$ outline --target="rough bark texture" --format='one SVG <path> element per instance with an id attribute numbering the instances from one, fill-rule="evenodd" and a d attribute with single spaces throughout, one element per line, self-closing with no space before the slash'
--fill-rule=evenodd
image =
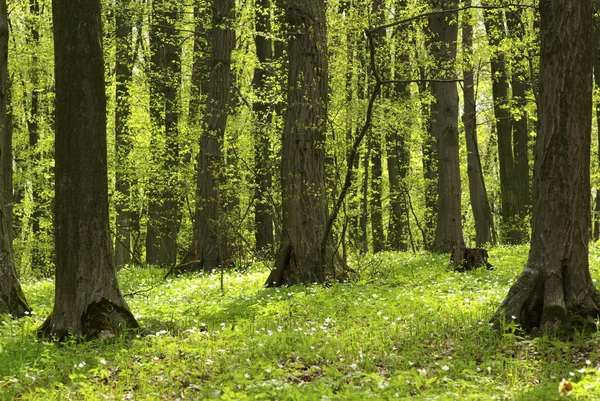
<path id="1" fill-rule="evenodd" d="M 255 223 L 256 227 L 255 238 L 256 243 L 255 247 L 258 254 L 269 257 L 273 255 L 274 238 L 273 229 L 273 207 L 270 195 L 272 188 L 271 147 L 269 136 L 269 129 L 271 125 L 273 113 L 272 107 L 269 103 L 267 95 L 264 91 L 267 81 L 273 74 L 273 65 L 269 65 L 273 60 L 272 41 L 270 37 L 271 31 L 270 8 L 270 0 L 258 0 L 255 7 L 255 18 L 256 30 L 255 43 L 257 56 L 260 63 L 254 71 L 253 86 L 258 95 L 257 99 L 253 105 L 256 120 L 255 131 L 255 169 L 256 173 L 255 182 Z"/>
<path id="2" fill-rule="evenodd" d="M 151 39 L 151 66 L 153 70 L 151 77 L 151 114 L 155 138 L 153 140 L 155 148 L 159 149 L 156 160 L 159 170 L 156 175 L 156 183 L 150 192 L 148 226 L 146 240 L 146 261 L 151 264 L 165 267 L 175 265 L 178 250 L 177 237 L 179 229 L 180 197 L 178 193 L 177 171 L 179 165 L 177 92 L 180 85 L 180 46 L 176 27 L 179 11 L 179 3 L 172 0 L 155 0 L 153 4 Z M 162 134 L 164 139 L 157 138 Z"/>
<path id="3" fill-rule="evenodd" d="M 274 274 L 281 274 L 282 278 L 278 283 L 270 277 L 266 284 L 285 284 L 301 282 L 324 281 L 330 272 L 321 263 L 319 249 L 328 215 L 324 173 L 325 153 L 324 145 L 327 110 L 328 65 L 327 58 L 325 8 L 325 0 L 290 0 L 287 4 L 286 13 L 289 35 L 288 54 L 289 60 L 287 109 L 285 115 L 282 150 L 282 200 L 284 239 Z"/>
<path id="4" fill-rule="evenodd" d="M 224 230 L 224 211 L 220 194 L 221 170 L 224 166 L 223 149 L 232 88 L 231 61 L 231 54 L 235 44 L 235 28 L 234 24 L 235 4 L 234 0 L 213 0 L 212 5 L 212 24 L 209 34 L 211 46 L 210 74 L 207 89 L 206 106 L 200 143 L 200 152 L 198 158 L 197 193 L 197 200 L 194 233 L 194 242 L 196 257 L 201 263 L 204 269 L 210 270 L 218 267 L 230 257 L 226 253 L 227 247 Z"/>
<path id="5" fill-rule="evenodd" d="M 130 178 L 127 172 L 128 160 L 132 145 L 129 135 L 128 121 L 131 113 L 129 87 L 131 83 L 133 62 L 132 51 L 132 1 L 126 0 L 117 4 L 115 21 L 116 29 L 116 63 L 115 67 L 116 83 L 115 110 L 115 150 L 117 158 L 116 187 L 117 196 L 115 204 L 116 212 L 115 264 L 118 268 L 131 263 L 131 223 Z"/>
<path id="6" fill-rule="evenodd" d="M 0 313 L 8 312 L 16 317 L 21 317 L 31 310 L 27 303 L 18 281 L 13 255 L 12 240 L 11 204 L 12 200 L 12 141 L 8 115 L 8 72 L 7 64 L 8 60 L 8 21 L 6 0 L 0 0 Z"/>
<path id="7" fill-rule="evenodd" d="M 593 13 L 591 0 L 542 0 L 539 7 L 541 18 L 540 122 L 535 149 L 533 194 L 532 238 L 528 262 L 522 274 L 510 290 L 495 317 L 496 321 L 513 319 L 529 332 L 538 327 L 551 332 L 567 328 L 573 323 L 589 324 L 594 328 L 599 312 L 600 296 L 593 283 L 589 272 L 588 251 L 590 212 L 590 150 L 592 97 Z"/>
<path id="8" fill-rule="evenodd" d="M 468 20 L 463 23 L 462 31 L 464 56 L 468 64 L 463 73 L 464 80 L 463 89 L 464 106 L 463 123 L 465 132 L 467 152 L 467 168 L 470 198 L 475 224 L 476 237 L 475 238 L 476 246 L 480 247 L 486 244 L 495 244 L 495 239 L 492 213 L 489 203 L 480 160 L 477 136 L 476 105 L 473 68 L 472 62 L 473 28 L 470 21 Z M 463 5 L 470 6 L 472 0 L 466 0 Z M 463 14 L 468 17 L 468 13 Z"/>
<path id="9" fill-rule="evenodd" d="M 435 248 L 441 252 L 448 252 L 455 246 L 460 247 L 464 246 L 462 227 L 461 204 L 460 198 L 461 192 L 459 157 L 458 106 L 458 93 L 456 83 L 433 82 L 431 86 L 432 93 L 435 99 L 431 117 L 432 131 L 437 138 L 439 155 L 438 164 L 439 179 L 438 184 L 438 211 L 435 238 Z M 437 74 L 439 78 L 445 78 L 450 76 L 451 66 L 456 56 L 456 44 L 458 32 L 455 14 L 442 14 L 430 17 L 429 26 L 432 36 L 432 49 L 438 68 Z M 442 1 L 444 9 L 456 8 L 456 1 Z"/>
<path id="10" fill-rule="evenodd" d="M 90 338 L 115 336 L 123 326 L 136 327 L 137 323 L 127 306 L 118 285 L 109 229 L 106 127 L 106 106 L 100 0 L 75 0 L 68 2 L 54 0 L 52 9 L 54 29 L 56 91 L 56 138 L 55 142 L 56 186 L 55 212 L 56 216 L 56 270 L 55 299 L 53 312 L 39 329 L 42 336 L 63 338 L 70 333 Z"/>

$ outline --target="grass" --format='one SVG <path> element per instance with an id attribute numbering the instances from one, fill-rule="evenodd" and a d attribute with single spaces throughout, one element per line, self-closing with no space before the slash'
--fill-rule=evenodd
<path id="1" fill-rule="evenodd" d="M 52 309 L 53 281 L 24 280 L 24 290 L 36 313 L 20 320 L 6 320 L 0 323 L 0 399 L 49 400 L 171 400 L 182 399 L 261 400 L 351 400 L 380 399 L 451 400 L 559 400 L 558 385 L 563 377 L 575 383 L 570 399 L 600 399 L 600 335 L 575 336 L 569 343 L 551 337 L 524 338 L 516 335 L 510 322 L 503 334 L 492 329 L 487 323 L 526 262 L 526 247 L 492 248 L 489 256 L 496 270 L 455 273 L 446 271 L 447 255 L 385 253 L 352 261 L 361 276 L 359 282 L 333 285 L 329 289 L 318 285 L 265 289 L 263 285 L 269 270 L 257 263 L 247 273 L 227 272 L 222 294 L 219 275 L 194 275 L 162 280 L 163 270 L 131 268 L 119 272 L 120 283 L 133 312 L 143 328 L 137 335 L 101 342 L 55 344 L 38 340 L 33 333 Z M 599 251 L 594 245 L 590 259 L 594 278 L 600 277 Z"/>

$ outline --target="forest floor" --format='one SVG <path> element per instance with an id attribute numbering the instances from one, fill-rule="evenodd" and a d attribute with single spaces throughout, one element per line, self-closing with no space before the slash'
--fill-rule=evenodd
<path id="1" fill-rule="evenodd" d="M 600 399 L 600 334 L 577 335 L 567 342 L 547 336 L 532 338 L 518 336 L 511 321 L 506 323 L 502 334 L 489 326 L 489 319 L 522 269 L 527 257 L 527 247 L 501 247 L 490 250 L 490 261 L 496 269 L 462 273 L 448 272 L 448 255 L 385 253 L 352 261 L 361 278 L 358 282 L 333 285 L 328 288 L 318 285 L 265 289 L 263 285 L 269 270 L 257 263 L 244 272 L 225 272 L 222 292 L 219 274 L 197 274 L 163 279 L 165 270 L 132 268 L 119 271 L 120 284 L 142 329 L 138 333 L 103 342 L 57 344 L 38 340 L 33 333 L 52 309 L 53 281 L 23 279 L 24 291 L 36 313 L 23 319 L 0 322 L 0 399 L 53 400 L 182 400 L 186 399 L 259 400 L 353 400 L 376 399 L 455 400 L 552 400 L 562 398 L 557 389 L 562 378 L 574 383 L 570 399 Z M 600 248 L 592 246 L 590 261 L 594 278 L 600 278 Z"/>

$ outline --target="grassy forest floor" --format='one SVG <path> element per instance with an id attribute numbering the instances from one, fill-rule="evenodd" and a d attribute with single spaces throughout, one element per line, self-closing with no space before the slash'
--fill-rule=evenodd
<path id="1" fill-rule="evenodd" d="M 563 377 L 575 383 L 570 399 L 600 399 L 600 334 L 577 335 L 567 343 L 551 337 L 524 338 L 514 333 L 514 327 L 508 322 L 504 335 L 492 329 L 487 323 L 526 261 L 527 247 L 501 247 L 490 250 L 490 260 L 496 269 L 461 273 L 447 272 L 448 255 L 385 253 L 356 260 L 353 264 L 362 279 L 352 284 L 336 284 L 329 288 L 317 285 L 269 289 L 262 287 L 269 270 L 257 263 L 244 273 L 226 272 L 222 295 L 219 274 L 181 276 L 163 281 L 164 270 L 132 268 L 119 272 L 121 286 L 142 330 L 135 335 L 102 342 L 56 344 L 36 339 L 34 331 L 53 308 L 53 281 L 23 280 L 24 290 L 36 313 L 23 319 L 0 322 L 0 398 L 36 400 L 102 400 L 106 399 L 157 400 L 195 399 L 250 400 L 344 400 L 391 399 L 442 400 L 559 400 L 558 384 Z M 593 276 L 600 279 L 600 248 L 592 246 L 591 263 Z"/>

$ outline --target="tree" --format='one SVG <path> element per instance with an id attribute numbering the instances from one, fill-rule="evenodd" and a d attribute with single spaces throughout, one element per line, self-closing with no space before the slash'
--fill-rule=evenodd
<path id="1" fill-rule="evenodd" d="M 130 178 L 127 170 L 128 158 L 131 152 L 132 144 L 129 126 L 129 118 L 131 114 L 131 105 L 130 86 L 132 81 L 133 71 L 133 48 L 132 44 L 133 18 L 133 3 L 129 0 L 117 3 L 115 20 L 116 30 L 116 58 L 115 73 L 116 77 L 115 98 L 115 150 L 117 157 L 116 185 L 117 197 L 115 204 L 117 213 L 116 220 L 115 261 L 117 268 L 131 263 L 131 220 L 132 214 L 130 208 Z"/>
<path id="2" fill-rule="evenodd" d="M 9 313 L 17 317 L 21 317 L 32 310 L 28 305 L 19 283 L 14 262 L 12 243 L 12 134 L 10 127 L 8 108 L 9 85 L 8 80 L 8 43 L 9 36 L 7 7 L 6 0 L 0 0 L 0 313 Z"/>
<path id="3" fill-rule="evenodd" d="M 254 70 L 253 85 L 258 93 L 257 99 L 253 105 L 253 110 L 256 114 L 255 153 L 255 165 L 256 173 L 255 182 L 256 186 L 255 193 L 255 220 L 256 230 L 255 234 L 256 246 L 256 251 L 260 254 L 272 255 L 274 243 L 272 206 L 269 201 L 269 194 L 272 189 L 271 155 L 269 135 L 269 128 L 272 121 L 273 113 L 270 109 L 265 91 L 267 81 L 273 74 L 273 66 L 268 64 L 273 62 L 272 40 L 270 38 L 271 31 L 270 0 L 258 0 L 255 6 L 255 18 L 256 30 L 255 39 L 256 53 L 260 64 Z"/>
<path id="4" fill-rule="evenodd" d="M 55 178 L 56 192 L 55 204 L 56 224 L 56 274 L 54 310 L 39 330 L 41 336 L 63 338 L 69 334 L 86 336 L 86 339 L 112 337 L 124 326 L 137 328 L 137 322 L 129 310 L 118 285 L 109 229 L 106 126 L 106 105 L 100 0 L 75 0 L 68 2 L 54 0 L 52 10 L 54 29 L 56 96 Z"/>
<path id="5" fill-rule="evenodd" d="M 200 139 L 200 152 L 198 156 L 197 199 L 194 227 L 194 243 L 196 260 L 200 260 L 203 268 L 209 270 L 216 268 L 229 259 L 226 250 L 222 197 L 220 197 L 221 171 L 224 166 L 223 150 L 232 88 L 231 55 L 235 45 L 235 31 L 234 27 L 235 5 L 234 0 L 212 0 L 212 24 L 208 35 L 211 48 L 209 67 L 210 73 L 208 78 L 203 129 Z"/>
<path id="6" fill-rule="evenodd" d="M 325 0 L 288 0 L 285 12 L 289 35 L 288 50 L 288 82 L 287 105 L 283 134 L 281 179 L 282 185 L 283 243 L 276 260 L 276 267 L 267 280 L 268 286 L 301 282 L 324 281 L 329 273 L 323 262 L 320 251 L 328 215 L 327 200 L 325 190 L 325 136 L 327 112 L 328 72 L 325 8 Z"/>
<path id="7" fill-rule="evenodd" d="M 512 120 L 509 106 L 510 94 L 509 77 L 505 53 L 502 47 L 502 42 L 507 36 L 503 11 L 491 11 L 485 10 L 484 18 L 489 44 L 493 50 L 490 62 L 492 78 L 492 92 L 494 103 L 495 126 L 497 137 L 502 209 L 501 236 L 504 241 L 511 244 L 525 243 L 528 234 L 522 211 L 527 207 L 520 202 L 527 198 L 529 177 L 527 155 L 527 133 L 526 120 L 514 121 L 520 135 L 514 137 Z M 513 94 L 523 95 L 523 84 L 515 75 Z M 525 122 L 525 132 L 523 133 L 522 122 Z M 527 187 L 522 189 L 523 195 L 519 194 L 523 185 Z M 517 164 L 519 168 L 518 172 L 521 176 L 517 177 Z M 522 184 L 524 174 L 526 183 Z"/>
<path id="8" fill-rule="evenodd" d="M 435 247 L 438 251 L 447 252 L 455 246 L 461 247 L 464 243 L 462 229 L 461 202 L 460 203 L 461 190 L 459 158 L 458 107 L 458 97 L 457 86 L 455 82 L 438 82 L 431 82 L 431 89 L 435 102 L 432 108 L 431 118 L 432 130 L 437 140 L 438 148 L 438 210 L 435 240 Z M 438 70 L 436 74 L 438 78 L 447 78 L 456 57 L 456 45 L 458 30 L 455 13 L 442 13 L 433 15 L 429 19 L 429 26 L 432 36 L 431 42 L 433 53 Z M 451 0 L 441 2 L 443 11 L 457 7 L 457 2 Z"/>
<path id="9" fill-rule="evenodd" d="M 159 149 L 155 159 L 159 170 L 152 185 L 149 198 L 149 215 L 146 242 L 146 259 L 148 263 L 165 267 L 174 265 L 177 258 L 177 239 L 180 215 L 180 197 L 178 193 L 177 170 L 179 163 L 178 128 L 178 110 L 177 99 L 181 76 L 180 53 L 176 24 L 179 14 L 179 3 L 172 0 L 154 0 L 151 34 L 151 91 L 150 109 L 154 138 L 154 147 Z"/>
<path id="10" fill-rule="evenodd" d="M 477 136 L 477 119 L 474 80 L 474 74 L 472 64 L 473 28 L 470 21 L 463 22 L 463 56 L 468 64 L 464 67 L 463 74 L 464 81 L 463 90 L 464 105 L 463 122 L 465 132 L 467 152 L 467 167 L 471 205 L 474 218 L 476 235 L 475 242 L 478 247 L 482 246 L 487 243 L 491 244 L 495 243 L 495 235 L 492 212 L 490 208 L 480 159 Z M 471 0 L 465 0 L 465 6 L 471 6 Z M 466 12 L 464 16 L 470 16 Z"/>
<path id="11" fill-rule="evenodd" d="M 541 0 L 539 4 L 541 23 L 540 93 L 539 130 L 535 147 L 533 194 L 532 236 L 528 261 L 523 272 L 511 289 L 496 314 L 495 321 L 512 319 L 528 331 L 538 327 L 551 332 L 570 327 L 574 322 L 587 323 L 595 328 L 595 322 L 600 312 L 600 294 L 594 285 L 589 271 L 588 252 L 590 213 L 590 153 L 592 109 L 593 21 L 592 0 Z"/>

